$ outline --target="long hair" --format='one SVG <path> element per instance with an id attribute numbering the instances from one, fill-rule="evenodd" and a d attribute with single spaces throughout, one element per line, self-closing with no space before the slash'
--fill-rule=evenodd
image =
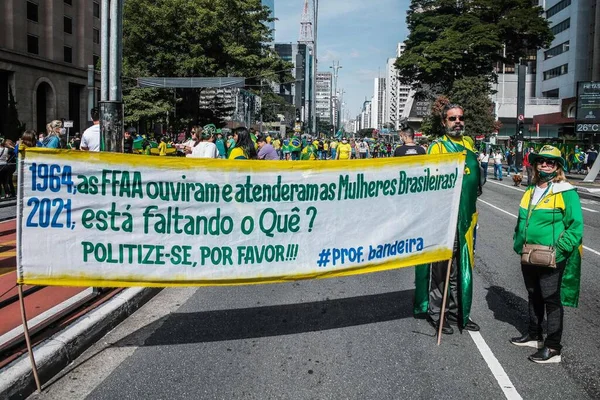
<path id="1" fill-rule="evenodd" d="M 555 183 L 566 182 L 567 180 L 566 176 L 563 169 L 561 165 L 557 163 L 557 176 L 550 182 Z M 540 175 L 538 170 L 536 166 L 533 169 L 534 175 L 532 181 L 533 185 L 537 185 L 540 180 Z"/>
<path id="2" fill-rule="evenodd" d="M 60 136 L 60 133 L 55 131 L 55 128 L 62 128 L 62 121 L 58 120 L 54 120 L 47 124 L 48 137 L 49 136 Z"/>
<path id="3" fill-rule="evenodd" d="M 257 159 L 257 154 L 254 142 L 253 142 L 247 129 L 243 127 L 233 129 L 233 133 L 238 135 L 238 139 L 235 146 L 241 148 L 248 159 Z"/>
<path id="4" fill-rule="evenodd" d="M 37 141 L 37 133 L 33 130 L 27 130 L 22 134 L 21 139 L 21 144 L 25 145 L 27 147 L 36 147 Z"/>

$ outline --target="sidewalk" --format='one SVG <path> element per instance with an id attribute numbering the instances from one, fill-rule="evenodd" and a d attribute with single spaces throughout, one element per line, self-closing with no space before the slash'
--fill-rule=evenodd
<path id="1" fill-rule="evenodd" d="M 91 287 L 24 286 L 24 302 L 37 365 L 42 383 L 46 382 L 90 345 L 115 326 L 160 291 L 160 289 L 144 288 L 110 289 L 94 292 Z M 23 331 L 16 284 L 16 220 L 0 222 L 0 398 L 24 398 L 34 391 L 34 383 L 23 337 Z"/>

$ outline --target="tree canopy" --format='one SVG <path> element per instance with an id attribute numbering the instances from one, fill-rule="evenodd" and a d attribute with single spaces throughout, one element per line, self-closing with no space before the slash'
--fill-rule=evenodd
<path id="1" fill-rule="evenodd" d="M 543 9 L 537 6 L 533 6 L 531 0 L 412 0 L 406 21 L 410 32 L 405 44 L 406 48 L 395 64 L 400 76 L 400 81 L 418 90 L 427 85 L 436 93 L 450 94 L 454 83 L 458 78 L 483 76 L 492 81 L 495 77 L 493 68 L 496 62 L 511 64 L 516 63 L 531 51 L 548 46 L 554 38 L 546 19 L 542 17 Z M 502 53 L 506 45 L 506 55 Z"/>
<path id="2" fill-rule="evenodd" d="M 137 88 L 133 79 L 141 76 L 210 77 L 247 76 L 246 85 L 259 94 L 271 89 L 264 83 L 290 80 L 292 65 L 282 60 L 268 45 L 272 38 L 272 33 L 265 24 L 273 20 L 269 15 L 269 9 L 261 4 L 261 0 L 157 0 L 150 2 L 143 0 L 129 0 L 124 3 L 123 54 L 124 96 L 126 119 L 129 123 L 144 118 L 164 120 L 175 104 L 173 90 Z M 201 113 L 183 108 L 177 115 L 178 119 L 191 120 L 202 118 Z M 197 99 L 201 90 L 190 89 Z M 199 104 L 193 99 L 185 98 L 191 101 Z"/>
<path id="3" fill-rule="evenodd" d="M 500 128 L 499 122 L 495 120 L 494 116 L 493 103 L 488 94 L 490 90 L 490 84 L 485 77 L 467 77 L 456 80 L 454 84 L 454 89 L 448 97 L 443 95 L 436 98 L 432 105 L 431 114 L 425 118 L 421 126 L 422 132 L 426 135 L 431 135 L 436 136 L 443 133 L 441 113 L 444 106 L 451 103 L 460 105 L 464 108 L 465 122 L 465 134 L 474 138 L 479 135 L 483 135 L 487 136 L 495 130 Z"/>

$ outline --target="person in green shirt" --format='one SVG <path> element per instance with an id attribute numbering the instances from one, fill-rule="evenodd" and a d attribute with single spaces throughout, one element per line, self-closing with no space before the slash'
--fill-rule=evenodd
<path id="1" fill-rule="evenodd" d="M 533 168 L 533 185 L 529 186 L 521 199 L 517 224 L 515 229 L 513 250 L 520 255 L 525 244 L 532 245 L 551 246 L 555 252 L 555 265 L 543 266 L 522 264 L 521 269 L 528 294 L 529 312 L 528 330 L 525 335 L 513 338 L 509 341 L 516 346 L 533 347 L 540 350 L 529 356 L 529 360 L 538 363 L 559 363 L 561 359 L 564 306 L 577 307 L 579 296 L 583 230 L 584 226 L 582 209 L 576 188 L 566 181 L 565 173 L 566 163 L 559 149 L 545 144 L 538 153 L 530 153 L 529 160 Z M 542 324 L 545 316 L 547 323 L 547 335 L 544 341 Z"/>
<path id="2" fill-rule="evenodd" d="M 225 148 L 225 143 L 223 139 L 223 136 L 221 132 L 217 132 L 217 139 L 216 137 L 215 144 L 218 152 L 219 158 L 225 159 L 227 155 L 227 152 Z"/>

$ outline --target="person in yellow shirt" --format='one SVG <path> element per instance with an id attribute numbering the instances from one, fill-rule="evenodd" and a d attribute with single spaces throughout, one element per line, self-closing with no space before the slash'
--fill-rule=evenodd
<path id="1" fill-rule="evenodd" d="M 257 153 L 256 149 L 255 144 L 252 139 L 248 130 L 244 127 L 238 127 L 233 130 L 233 138 L 235 142 L 235 147 L 231 151 L 228 157 L 229 160 L 236 159 L 257 159 Z"/>
<path id="2" fill-rule="evenodd" d="M 325 160 L 328 158 L 329 150 L 329 143 L 326 139 L 323 144 L 323 155 L 322 159 Z"/>
<path id="3" fill-rule="evenodd" d="M 167 152 L 167 146 L 166 141 L 164 137 L 161 137 L 160 142 L 158 146 L 159 156 L 166 156 Z"/>
<path id="4" fill-rule="evenodd" d="M 346 138 L 343 138 L 341 144 L 338 145 L 336 149 L 336 159 L 342 160 L 346 160 L 350 159 L 351 155 L 352 149 L 351 145 L 348 142 Z"/>
<path id="5" fill-rule="evenodd" d="M 336 151 L 337 145 L 338 147 L 338 142 L 334 139 L 333 139 L 330 144 L 331 154 L 331 159 L 337 159 Z"/>

